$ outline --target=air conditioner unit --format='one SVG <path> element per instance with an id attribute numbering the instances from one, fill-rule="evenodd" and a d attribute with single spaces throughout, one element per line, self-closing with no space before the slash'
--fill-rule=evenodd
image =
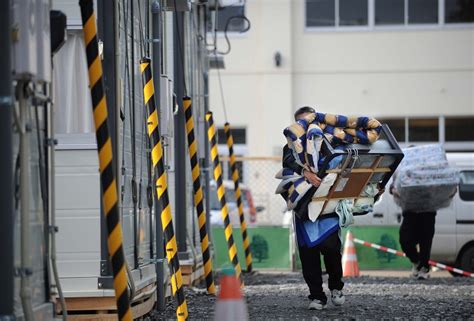
<path id="1" fill-rule="evenodd" d="M 245 4 L 245 0 L 209 0 L 208 5 L 209 3 L 209 9 L 211 10 L 215 10 L 216 8 L 216 1 L 218 2 L 219 8 L 227 7 L 232 6 L 238 6 L 243 5 Z"/>

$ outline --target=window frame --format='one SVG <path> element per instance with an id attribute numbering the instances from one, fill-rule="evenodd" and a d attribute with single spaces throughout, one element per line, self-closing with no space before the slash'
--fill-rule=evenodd
<path id="1" fill-rule="evenodd" d="M 384 119 L 399 120 L 404 120 L 405 124 L 405 141 L 398 141 L 399 145 L 403 148 L 412 145 L 438 144 L 442 144 L 447 152 L 474 152 L 474 141 L 446 141 L 445 120 L 446 117 L 461 117 L 467 116 L 472 117 L 469 115 L 452 115 L 430 116 L 431 115 L 423 116 L 413 116 L 401 117 L 397 116 L 383 115 L 385 116 L 375 117 L 384 123 Z M 410 133 L 409 128 L 409 121 L 413 119 L 418 119 L 421 118 L 438 118 L 438 133 L 439 139 L 436 141 L 418 141 L 410 140 L 409 137 Z"/>
<path id="2" fill-rule="evenodd" d="M 463 29 L 474 28 L 474 23 L 465 22 L 457 23 L 445 23 L 445 0 L 438 0 L 438 23 L 408 24 L 408 2 L 411 0 L 404 0 L 404 11 L 405 15 L 403 24 L 381 25 L 375 25 L 375 0 L 368 0 L 368 26 L 339 26 L 339 12 L 338 8 L 339 0 L 335 0 L 335 26 L 324 26 L 320 27 L 316 26 L 307 26 L 307 0 L 304 0 L 303 4 L 304 28 L 304 33 L 325 32 L 348 32 L 371 31 L 379 31 L 420 30 L 458 29 Z"/>

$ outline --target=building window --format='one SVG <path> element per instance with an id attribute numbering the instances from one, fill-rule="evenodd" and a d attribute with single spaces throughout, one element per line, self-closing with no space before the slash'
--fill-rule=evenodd
<path id="1" fill-rule="evenodd" d="M 474 23 L 474 0 L 445 0 L 445 23 Z"/>
<path id="2" fill-rule="evenodd" d="M 245 16 L 245 5 L 235 5 L 233 6 L 229 6 L 223 7 L 218 9 L 217 14 L 217 32 L 224 32 L 226 25 L 230 18 L 237 16 Z M 244 30 L 246 26 L 245 20 L 241 19 L 232 19 L 229 23 L 228 28 L 228 32 L 240 32 Z M 208 28 L 208 32 L 213 32 L 215 24 L 215 15 L 213 11 L 211 14 L 211 19 L 209 19 Z"/>
<path id="3" fill-rule="evenodd" d="M 246 129 L 244 128 L 232 128 L 231 130 L 234 144 L 236 145 L 238 144 L 245 145 L 246 143 Z M 226 145 L 227 143 L 225 132 L 223 128 L 218 128 L 217 137 L 218 140 L 218 144 Z"/>
<path id="4" fill-rule="evenodd" d="M 396 118 L 390 119 L 386 118 L 388 119 L 377 119 L 383 124 L 387 124 L 392 133 L 400 144 L 400 142 L 405 142 L 406 138 L 405 125 L 405 118 Z"/>
<path id="5" fill-rule="evenodd" d="M 418 25 L 442 25 L 443 23 L 439 16 L 439 12 L 444 12 L 444 20 L 446 24 L 457 23 L 474 23 L 474 0 L 359 0 L 305 0 L 306 8 L 306 27 L 327 27 L 378 26 L 397 25 L 401 26 Z M 373 3 L 373 9 L 369 8 Z"/>
<path id="6" fill-rule="evenodd" d="M 408 0 L 408 24 L 438 24 L 438 0 Z"/>
<path id="7" fill-rule="evenodd" d="M 345 26 L 368 26 L 368 0 L 306 0 L 306 27 L 322 27 Z"/>
<path id="8" fill-rule="evenodd" d="M 375 3 L 375 21 L 374 19 L 376 25 L 391 25 L 404 24 L 405 20 L 405 11 L 404 6 L 405 0 L 376 0 Z"/>
<path id="9" fill-rule="evenodd" d="M 306 26 L 309 27 L 335 26 L 335 0 L 306 0 Z"/>
<path id="10" fill-rule="evenodd" d="M 457 142 L 468 141 L 474 141 L 474 117 L 445 117 L 445 140 L 448 142 L 459 141 Z"/>
<path id="11" fill-rule="evenodd" d="M 409 119 L 409 138 L 408 136 L 410 142 L 439 142 L 439 118 L 422 118 L 424 119 L 418 118 L 419 119 L 414 119 Z"/>
<path id="12" fill-rule="evenodd" d="M 368 0 L 339 0 L 339 26 L 364 26 L 368 25 Z"/>

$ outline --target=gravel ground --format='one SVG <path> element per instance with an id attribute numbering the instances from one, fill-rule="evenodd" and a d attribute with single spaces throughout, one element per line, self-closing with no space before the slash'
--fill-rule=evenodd
<path id="1" fill-rule="evenodd" d="M 300 272 L 265 273 L 259 272 L 252 275 L 246 275 L 244 293 L 249 313 L 250 320 L 307 320 L 330 319 L 371 319 L 376 320 L 384 318 L 395 319 L 451 319 L 474 320 L 474 278 L 439 277 L 424 281 L 412 280 L 405 277 L 384 277 L 362 276 L 358 278 L 345 278 L 345 287 L 346 303 L 341 307 L 337 307 L 331 304 L 329 299 L 326 309 L 322 311 L 307 311 L 308 299 L 308 290 Z M 186 288 L 186 295 L 190 320 L 212 320 L 215 298 L 204 294 L 198 288 Z M 166 320 L 175 318 L 174 302 L 170 302 L 163 316 L 153 318 L 157 320 Z M 324 276 L 325 284 L 327 284 L 327 276 Z"/>

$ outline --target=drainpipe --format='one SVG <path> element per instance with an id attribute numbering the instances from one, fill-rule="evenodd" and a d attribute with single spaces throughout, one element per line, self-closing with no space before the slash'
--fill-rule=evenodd
<path id="1" fill-rule="evenodd" d="M 19 103 L 20 137 L 20 221 L 21 255 L 21 265 L 19 272 L 21 277 L 20 292 L 20 296 L 25 319 L 27 321 L 34 320 L 34 316 L 31 299 L 32 294 L 30 280 L 32 273 L 30 248 L 31 249 L 30 235 L 31 231 L 30 226 L 30 214 L 29 199 L 30 195 L 29 191 L 30 183 L 30 152 L 29 133 L 31 130 L 31 126 L 28 122 L 28 109 L 29 107 L 26 95 L 26 90 L 27 82 L 19 81 L 17 85 L 17 90 Z"/>

